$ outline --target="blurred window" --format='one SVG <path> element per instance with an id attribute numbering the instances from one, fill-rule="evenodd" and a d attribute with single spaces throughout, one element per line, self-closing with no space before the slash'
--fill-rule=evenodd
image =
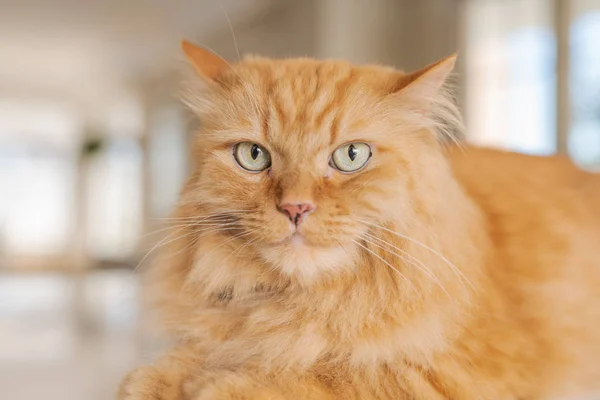
<path id="1" fill-rule="evenodd" d="M 572 109 L 572 124 L 569 139 L 569 153 L 578 164 L 591 169 L 600 169 L 600 1 L 573 1 L 573 18 L 571 28 L 571 40 L 570 44 L 571 62 L 570 90 Z"/>
<path id="2" fill-rule="evenodd" d="M 80 113 L 61 104 L 0 99 L 0 261 L 10 260 L 12 268 L 20 268 L 20 260 L 33 260 L 35 265 L 45 266 L 44 255 L 56 256 L 60 263 L 68 263 L 79 250 L 86 250 L 89 257 L 99 259 L 126 259 L 135 253 L 142 226 L 142 156 L 139 138 L 130 132 L 140 132 L 140 116 L 120 103 L 107 119 L 109 125 L 100 136 L 103 144 L 96 153 L 80 161 L 82 139 L 85 135 Z M 80 232 L 87 232 L 80 240 Z"/>
<path id="3" fill-rule="evenodd" d="M 0 232 L 3 232 L 2 237 L 4 249 L 13 253 L 63 253 L 68 245 L 68 239 L 72 229 L 73 189 L 75 165 L 74 160 L 23 146 L 9 151 L 5 148 L 0 156 L 0 184 L 3 193 L 0 197 L 0 207 L 2 211 Z"/>
<path id="4" fill-rule="evenodd" d="M 87 249 L 92 257 L 102 259 L 122 259 L 126 258 L 135 252 L 142 227 L 143 212 L 142 207 L 142 155 L 138 139 L 130 137 L 116 137 L 109 139 L 100 153 L 89 159 L 86 199 L 87 231 Z"/>
<path id="5" fill-rule="evenodd" d="M 188 157 L 189 148 L 187 135 L 181 108 L 173 105 L 166 105 L 156 111 L 150 129 L 149 143 L 148 147 L 149 165 L 151 178 L 149 195 L 152 202 L 150 211 L 153 217 L 161 218 L 167 216 L 173 209 L 177 200 L 182 186 L 188 172 Z"/>
<path id="6" fill-rule="evenodd" d="M 557 99 L 556 64 L 556 37 L 554 27 L 554 2 L 543 0 L 467 0 L 466 71 L 467 89 L 466 117 L 469 139 L 475 143 L 535 154 L 550 154 L 556 151 L 557 137 L 556 114 Z M 576 163 L 588 169 L 600 169 L 600 47 L 597 42 L 600 37 L 600 0 L 564 0 L 569 9 L 570 21 L 570 74 L 569 79 L 571 127 L 568 136 L 569 153 Z"/>
<path id="7" fill-rule="evenodd" d="M 549 154 L 556 150 L 555 106 L 556 102 L 555 83 L 555 39 L 552 27 L 552 15 L 551 2 L 544 0 L 516 0 L 508 1 L 486 0 L 470 0 L 467 9 L 467 58 L 466 63 L 467 85 L 467 125 L 469 138 L 475 143 L 535 154 Z"/>
<path id="8" fill-rule="evenodd" d="M 504 137 L 506 146 L 513 150 L 535 154 L 553 154 L 556 150 L 556 118 L 555 114 L 556 100 L 556 74 L 555 65 L 556 55 L 555 38 L 552 31 L 546 27 L 527 27 L 519 29 L 508 35 L 508 92 L 507 117 L 508 125 Z"/>
<path id="9" fill-rule="evenodd" d="M 74 224 L 74 187 L 76 176 L 76 162 L 75 151 L 77 143 L 78 120 L 69 109 L 56 104 L 13 102 L 0 101 L 0 254 L 61 254 L 67 251 Z"/>

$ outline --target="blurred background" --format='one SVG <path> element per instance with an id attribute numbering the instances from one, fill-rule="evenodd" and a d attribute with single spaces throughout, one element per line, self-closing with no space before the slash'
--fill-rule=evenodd
<path id="1" fill-rule="evenodd" d="M 178 44 L 184 36 L 232 60 L 237 59 L 233 30 L 241 53 L 258 53 L 272 57 L 307 56 L 345 58 L 357 62 L 380 62 L 408 70 L 418 68 L 459 50 L 458 97 L 466 119 L 468 141 L 535 154 L 565 153 L 583 168 L 600 171 L 600 0 L 104 0 L 0 0 L 0 391 L 3 399 L 94 400 L 113 399 L 118 382 L 125 371 L 157 354 L 164 344 L 152 314 L 140 306 L 143 295 L 138 276 L 152 260 L 152 254 L 136 269 L 139 263 L 162 235 L 161 231 L 188 169 L 188 143 L 199 123 L 180 105 L 176 95 L 182 58 Z"/>

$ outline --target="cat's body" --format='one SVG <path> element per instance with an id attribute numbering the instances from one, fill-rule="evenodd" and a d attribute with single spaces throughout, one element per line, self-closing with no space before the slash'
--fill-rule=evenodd
<path id="1" fill-rule="evenodd" d="M 511 398 L 557 398 L 584 381 L 590 388 L 600 384 L 600 289 L 600 176 L 582 172 L 563 157 L 533 157 L 495 151 L 471 148 L 463 152 L 453 151 L 450 159 L 455 175 L 469 196 L 485 215 L 485 235 L 492 241 L 486 265 L 489 288 L 481 291 L 482 298 L 496 301 L 498 305 L 486 311 L 490 314 L 505 312 L 506 325 L 486 324 L 486 313 L 478 315 L 481 332 L 474 334 L 473 343 L 483 342 L 492 349 L 479 354 L 479 361 L 492 370 L 503 370 L 501 383 L 512 382 L 523 390 L 516 390 Z M 498 298 L 488 298 L 495 290 Z"/>
<path id="2" fill-rule="evenodd" d="M 181 344 L 153 365 L 132 372 L 121 389 L 120 399 L 202 400 L 207 399 L 496 399 L 505 400 L 545 399 L 600 389 L 600 177 L 582 172 L 560 157 L 537 158 L 472 148 L 444 150 L 430 130 L 436 126 L 428 104 L 443 102 L 428 90 L 442 82 L 447 72 L 446 61 L 409 76 L 391 70 L 303 60 L 293 61 L 250 60 L 231 70 L 207 52 L 186 49 L 204 79 L 217 82 L 209 102 L 196 102 L 206 122 L 201 142 L 196 148 L 197 170 L 189 180 L 175 215 L 183 222 L 154 282 L 166 320 Z M 341 174 L 326 166 L 329 153 L 350 141 L 370 143 L 372 160 L 351 174 Z M 269 167 L 259 173 L 236 170 L 229 144 L 251 139 L 270 151 Z M 281 202 L 288 197 L 311 203 L 311 214 L 299 223 Z"/>

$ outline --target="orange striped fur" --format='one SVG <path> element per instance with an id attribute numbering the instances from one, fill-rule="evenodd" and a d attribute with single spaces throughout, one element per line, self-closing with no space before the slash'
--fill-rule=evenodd
<path id="1" fill-rule="evenodd" d="M 194 167 L 174 214 L 179 222 L 151 281 L 151 290 L 178 345 L 153 364 L 134 370 L 122 384 L 119 399 L 201 400 L 208 399 L 480 399 L 533 400 L 580 394 L 600 387 L 600 177 L 579 170 L 560 157 L 533 157 L 476 148 L 443 147 L 438 137 L 459 128 L 460 119 L 443 85 L 455 61 L 452 57 L 410 75 L 379 66 L 357 66 L 341 61 L 246 59 L 232 66 L 188 43 L 185 50 L 199 75 L 186 86 L 185 100 L 204 123 L 195 138 Z M 374 155 L 363 170 L 344 175 L 328 165 L 332 152 L 341 144 L 357 141 L 370 144 Z M 292 192 L 314 202 L 318 208 L 301 224 L 303 240 L 290 241 L 290 221 L 276 208 L 281 197 Z M 243 141 L 258 143 L 271 153 L 270 170 L 252 175 L 236 165 L 230 146 Z"/>

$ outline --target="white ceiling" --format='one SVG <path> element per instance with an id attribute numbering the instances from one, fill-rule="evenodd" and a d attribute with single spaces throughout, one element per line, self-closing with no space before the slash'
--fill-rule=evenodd
<path id="1" fill-rule="evenodd" d="M 201 43 L 227 27 L 226 11 L 233 25 L 258 13 L 268 5 L 268 0 L 4 0 L 0 0 L 0 98 L 41 98 L 90 103 L 105 102 L 126 90 L 132 81 L 157 78 L 176 67 L 180 59 L 179 42 L 182 37 L 194 39 Z"/>

